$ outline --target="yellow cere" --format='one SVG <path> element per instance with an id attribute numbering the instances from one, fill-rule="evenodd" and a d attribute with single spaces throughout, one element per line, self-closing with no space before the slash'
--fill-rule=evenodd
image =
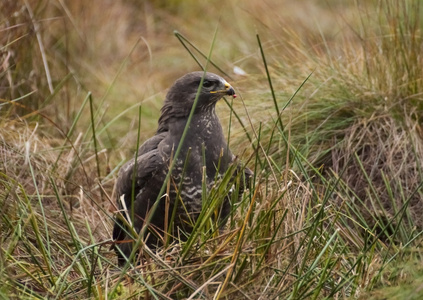
<path id="1" fill-rule="evenodd" d="M 213 93 L 226 92 L 226 90 L 230 88 L 232 86 L 227 82 L 226 81 L 224 82 L 225 90 L 210 91 L 210 93 Z"/>

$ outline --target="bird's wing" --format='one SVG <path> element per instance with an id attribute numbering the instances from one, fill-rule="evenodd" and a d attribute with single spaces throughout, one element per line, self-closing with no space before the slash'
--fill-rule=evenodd
<path id="1" fill-rule="evenodd" d="M 159 144 L 168 134 L 168 132 L 161 132 L 152 137 L 143 143 L 138 150 L 138 156 L 140 156 L 157 148 Z"/>
<path id="2" fill-rule="evenodd" d="M 131 196 L 134 185 L 134 191 L 135 195 L 142 189 L 144 188 L 146 183 L 163 164 L 163 159 L 161 158 L 157 149 L 154 149 L 137 157 L 137 160 L 133 159 L 127 162 L 120 170 L 118 179 L 117 184 L 117 190 L 119 198 L 120 196 L 125 195 L 126 204 L 130 203 Z"/>
<path id="3" fill-rule="evenodd" d="M 232 163 L 237 165 L 236 166 L 235 176 L 243 172 L 243 176 L 241 179 L 240 184 L 241 182 L 240 188 L 240 192 L 243 193 L 246 187 L 247 188 L 251 188 L 251 182 L 253 178 L 254 174 L 254 172 L 246 166 L 239 162 L 237 157 L 234 155 L 232 155 Z"/>
<path id="4" fill-rule="evenodd" d="M 127 162 L 120 170 L 117 182 L 118 201 L 118 205 L 122 210 L 123 205 L 120 199 L 123 195 L 127 211 L 131 209 L 131 203 L 132 199 L 137 200 L 137 195 L 141 190 L 145 188 L 149 180 L 153 177 L 157 170 L 162 168 L 164 163 L 162 158 L 159 153 L 159 149 L 155 148 L 137 157 L 137 159 L 134 158 Z M 122 229 L 126 227 L 120 218 L 116 218 L 116 222 L 113 231 L 113 240 L 124 240 L 126 235 Z M 126 217 L 125 213 L 122 214 Z"/>
<path id="5" fill-rule="evenodd" d="M 118 198 L 125 194 L 125 199 L 130 199 L 133 183 L 136 192 L 142 189 L 147 181 L 158 167 L 161 162 L 159 157 L 158 146 L 168 133 L 169 132 L 163 132 L 152 137 L 143 143 L 138 150 L 137 159 L 133 158 L 123 165 L 119 172 L 117 183 Z M 133 171 L 136 166 L 137 170 L 134 179 L 133 175 Z"/>
<path id="6" fill-rule="evenodd" d="M 244 175 L 246 179 L 246 180 L 250 180 L 254 175 L 254 172 L 250 169 L 247 167 L 245 167 L 244 170 Z"/>

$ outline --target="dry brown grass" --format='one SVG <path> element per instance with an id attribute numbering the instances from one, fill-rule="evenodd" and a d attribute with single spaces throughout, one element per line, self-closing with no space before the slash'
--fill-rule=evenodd
<path id="1" fill-rule="evenodd" d="M 7 278 L 0 294 L 22 297 L 109 298 L 147 297 L 154 294 L 164 298 L 211 297 L 257 299 L 261 297 L 292 298 L 358 297 L 379 286 L 396 285 L 419 273 L 420 268 L 402 270 L 402 265 L 420 264 L 423 131 L 421 126 L 423 77 L 421 13 L 415 1 L 387 1 L 386 7 L 375 1 L 316 1 L 299 2 L 274 0 L 216 1 L 212 3 L 193 1 L 57 1 L 8 0 L 0 2 L 0 158 L 1 188 L 0 276 Z M 142 105 L 141 142 L 152 134 L 166 89 L 180 75 L 199 68 L 172 33 L 176 28 L 204 53 L 208 53 L 216 27 L 218 31 L 212 58 L 228 75 L 240 95 L 231 115 L 223 102 L 218 108 L 222 121 L 230 131 L 232 149 L 257 170 L 256 187 L 234 209 L 234 217 L 220 237 L 199 234 L 198 245 L 189 250 L 189 259 L 179 259 L 186 250 L 172 246 L 165 255 L 150 254 L 143 265 L 125 272 L 116 269 L 114 253 L 109 251 L 114 197 L 114 178 L 119 167 L 135 149 L 138 119 L 138 105 Z M 281 116 L 285 131 L 274 125 L 277 118 L 255 34 L 260 35 L 280 110 L 309 74 L 314 72 Z M 91 119 L 88 91 L 92 96 L 95 119 Z M 248 72 L 244 76 L 233 74 L 234 65 Z M 92 123 L 95 129 L 98 148 L 94 149 Z M 236 120 L 234 113 L 238 114 L 245 128 Z M 409 199 L 408 210 L 400 210 Z M 226 281 L 227 271 L 234 275 Z M 382 229 L 391 221 L 390 229 Z"/>
<path id="2" fill-rule="evenodd" d="M 413 115 L 403 118 L 401 123 L 384 113 L 358 122 L 345 133 L 345 139 L 332 153 L 331 161 L 327 162 L 337 174 L 342 174 L 343 179 L 355 194 L 356 198 L 363 200 L 364 208 L 362 212 L 369 223 L 373 227 L 378 220 L 384 222 L 391 219 L 401 210 L 404 205 L 408 205 L 410 214 L 403 222 L 410 222 L 420 230 L 423 224 L 420 217 L 423 208 L 422 195 L 419 186 L 421 182 L 423 140 L 420 135 L 421 129 L 419 124 Z"/>

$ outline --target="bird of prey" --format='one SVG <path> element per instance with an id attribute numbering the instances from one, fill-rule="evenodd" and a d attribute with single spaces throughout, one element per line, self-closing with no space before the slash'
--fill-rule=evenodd
<path id="1" fill-rule="evenodd" d="M 139 233 L 150 213 L 153 214 L 149 223 L 145 243 L 153 248 L 163 245 L 163 237 L 168 228 L 173 228 L 170 235 L 179 236 L 177 229 L 189 234 L 196 219 L 201 212 L 203 187 L 210 189 L 225 173 L 231 166 L 235 165 L 233 177 L 238 174 L 246 180 L 252 175 L 252 171 L 241 166 L 229 149 L 225 139 L 221 125 L 215 111 L 215 104 L 225 95 L 236 97 L 235 92 L 231 85 L 218 75 L 199 71 L 186 74 L 177 80 L 169 90 L 165 99 L 158 122 L 157 133 L 140 146 L 137 157 L 130 160 L 120 169 L 117 182 L 117 197 L 121 215 L 116 218 L 113 233 L 115 248 L 120 264 L 126 262 L 124 256 L 129 257 L 133 246 L 131 231 L 127 224 L 132 224 L 134 232 Z M 159 195 L 178 147 L 199 89 L 198 99 L 192 118 L 170 176 L 169 182 L 164 190 L 164 195 Z M 222 199 L 219 219 L 223 223 L 230 211 L 230 194 Z M 240 195 L 244 189 L 244 184 L 237 180 Z M 160 201 L 154 211 L 149 211 L 157 201 Z M 169 224 L 175 208 L 173 223 Z M 123 218 L 129 221 L 124 223 Z"/>

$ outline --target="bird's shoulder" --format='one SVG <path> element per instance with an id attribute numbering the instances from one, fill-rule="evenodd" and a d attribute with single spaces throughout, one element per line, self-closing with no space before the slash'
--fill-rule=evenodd
<path id="1" fill-rule="evenodd" d="M 117 182 L 117 190 L 120 195 L 125 194 L 132 190 L 133 179 L 135 179 L 136 190 L 144 187 L 148 180 L 154 175 L 157 170 L 161 170 L 165 166 L 163 156 L 160 150 L 162 144 L 167 135 L 167 132 L 163 132 L 152 137 L 143 143 L 138 150 L 138 154 L 136 158 L 134 157 L 124 164 L 120 169 Z"/>
<path id="2" fill-rule="evenodd" d="M 153 150 L 158 148 L 160 143 L 164 140 L 165 140 L 169 133 L 168 131 L 164 131 L 166 132 L 161 132 L 155 135 L 147 140 L 139 147 L 138 152 L 138 156 L 140 156 Z"/>

